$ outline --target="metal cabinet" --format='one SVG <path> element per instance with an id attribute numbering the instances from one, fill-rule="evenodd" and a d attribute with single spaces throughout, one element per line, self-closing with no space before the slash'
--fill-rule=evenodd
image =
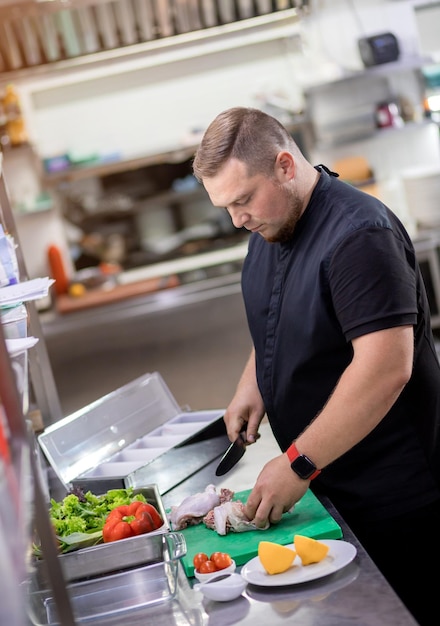
<path id="1" fill-rule="evenodd" d="M 22 399 L 19 392 L 7 347 L 2 325 L 0 323 L 0 497 L 3 505 L 0 509 L 0 574 L 3 580 L 0 607 L 0 623 L 26 624 L 26 603 L 23 599 L 23 585 L 28 574 L 29 558 L 35 528 L 39 536 L 49 571 L 49 575 L 62 622 L 67 626 L 75 625 L 58 558 L 41 478 L 33 431 L 24 416 Z M 2 172 L 0 158 L 0 203 L 2 224 L 13 233 L 13 221 L 6 186 Z M 44 342 L 42 341 L 37 355 L 40 369 L 44 364 Z M 19 249 L 18 248 L 19 278 L 26 279 Z M 50 376 L 50 368 L 45 371 L 40 370 L 40 380 Z M 35 331 L 35 317 L 31 315 L 32 327 Z M 56 413 L 54 396 L 51 404 Z M 40 396 L 44 405 L 46 395 Z"/>

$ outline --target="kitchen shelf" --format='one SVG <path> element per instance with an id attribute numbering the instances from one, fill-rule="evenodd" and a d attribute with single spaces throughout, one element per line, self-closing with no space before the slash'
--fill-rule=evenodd
<path id="1" fill-rule="evenodd" d="M 134 283 L 141 280 L 145 280 L 173 275 L 201 269 L 223 264 L 243 261 L 247 253 L 248 244 L 247 240 L 231 247 L 211 251 L 178 259 L 175 259 L 153 264 L 143 267 L 135 268 L 124 272 L 118 277 L 118 281 L 121 285 Z"/>
<path id="2" fill-rule="evenodd" d="M 326 90 L 330 87 L 339 85 L 358 78 L 366 78 L 376 76 L 381 76 L 388 77 L 403 72 L 411 72 L 421 70 L 425 65 L 429 65 L 433 62 L 432 58 L 420 56 L 408 56 L 393 62 L 385 63 L 379 65 L 348 72 L 339 78 L 326 81 L 310 86 L 305 91 L 305 95 L 312 94 L 314 95 Z"/>
<path id="3" fill-rule="evenodd" d="M 289 8 L 247 18 L 171 35 L 162 36 L 138 43 L 118 46 L 95 52 L 83 53 L 72 57 L 4 71 L 0 75 L 0 82 L 16 82 L 29 77 L 49 78 L 57 76 L 57 84 L 69 84 L 78 80 L 75 71 L 89 69 L 86 79 L 93 80 L 96 74 L 89 70 L 94 67 L 98 68 L 99 76 L 112 74 L 112 62 L 124 60 L 132 62 L 129 70 L 155 66 L 185 59 L 195 58 L 217 52 L 241 47 L 261 42 L 293 37 L 297 36 L 301 8 Z M 29 11 L 39 15 L 64 9 L 74 9 L 83 5 L 92 4 L 88 0 L 72 0 L 65 2 L 56 0 L 5 7 L 0 5 L 0 24 L 7 14 L 8 19 L 18 19 Z M 93 4 L 109 3 L 109 0 L 96 0 Z"/>
<path id="4" fill-rule="evenodd" d="M 155 165 L 166 164 L 182 163 L 193 157 L 197 147 L 197 144 L 189 146 L 181 147 L 171 150 L 159 153 L 147 154 L 125 159 L 97 162 L 96 164 L 80 166 L 74 166 L 68 169 L 52 173 L 44 173 L 42 176 L 42 181 L 45 186 L 55 186 L 62 182 L 71 182 L 87 178 L 104 176 L 138 169 Z"/>
<path id="5" fill-rule="evenodd" d="M 373 126 L 374 120 L 374 113 L 371 113 L 372 127 L 364 129 L 362 132 L 349 134 L 342 136 L 339 135 L 337 139 L 319 139 L 315 144 L 314 148 L 323 150 L 352 144 L 356 142 L 361 142 L 376 138 L 382 138 L 387 135 L 399 133 L 403 133 L 412 129 L 425 126 L 432 124 L 432 121 L 427 119 L 419 122 L 405 122 L 402 126 L 378 128 Z M 335 131 L 333 134 L 336 135 Z"/>
<path id="6" fill-rule="evenodd" d="M 63 183 L 68 183 L 87 178 L 106 176 L 161 164 L 176 164 L 183 163 L 188 160 L 192 159 L 198 146 L 198 141 L 192 144 L 178 147 L 163 152 L 157 153 L 146 154 L 107 161 L 95 162 L 97 163 L 74 166 L 58 172 L 49 173 L 45 172 L 41 173 L 42 183 L 47 187 L 53 187 Z M 292 117 L 292 122 L 284 124 L 287 129 L 292 132 L 303 129 L 308 129 L 310 123 L 306 115 L 299 114 Z"/>

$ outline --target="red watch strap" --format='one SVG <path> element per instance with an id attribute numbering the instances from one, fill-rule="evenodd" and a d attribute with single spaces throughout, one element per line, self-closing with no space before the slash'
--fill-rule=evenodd
<path id="1" fill-rule="evenodd" d="M 289 462 L 292 463 L 300 454 L 296 446 L 295 442 L 290 445 L 286 452 L 289 459 Z M 312 480 L 318 476 L 321 472 L 321 470 L 317 469 L 316 470 L 309 478 L 309 480 Z"/>

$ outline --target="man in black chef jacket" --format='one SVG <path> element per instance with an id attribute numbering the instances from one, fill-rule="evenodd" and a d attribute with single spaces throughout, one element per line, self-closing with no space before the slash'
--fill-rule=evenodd
<path id="1" fill-rule="evenodd" d="M 323 165 L 314 167 L 305 158 L 287 130 L 272 117 L 256 109 L 237 107 L 221 112 L 208 127 L 194 159 L 194 174 L 206 189 L 214 206 L 225 207 L 236 227 L 250 230 L 249 248 L 242 271 L 242 292 L 254 347 L 224 418 L 231 442 L 246 423 L 248 443 L 256 442 L 259 424 L 266 413 L 282 453 L 263 466 L 246 505 L 246 514 L 263 527 L 268 520 L 275 524 L 311 487 L 315 492 L 328 495 L 419 623 L 431 625 L 438 606 L 431 568 L 440 563 L 440 370 L 431 329 L 428 300 L 411 240 L 401 222 L 382 202 L 342 181 Z M 419 532 L 427 543 L 421 551 L 416 539 Z"/>

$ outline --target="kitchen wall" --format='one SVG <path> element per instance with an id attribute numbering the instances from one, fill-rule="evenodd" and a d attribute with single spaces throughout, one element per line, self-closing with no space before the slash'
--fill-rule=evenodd
<path id="1" fill-rule="evenodd" d="M 303 104 L 303 89 L 313 84 L 343 76 L 345 72 L 361 69 L 362 65 L 357 47 L 357 39 L 361 36 L 389 30 L 398 36 L 404 59 L 418 54 L 419 44 L 412 1 L 393 2 L 384 0 L 349 2 L 345 0 L 314 0 L 311 13 L 270 41 L 250 39 L 248 44 L 241 42 L 227 50 L 216 52 L 207 43 L 201 44 L 194 58 L 187 58 L 157 53 L 134 59 L 122 58 L 96 68 L 85 68 L 50 76 L 38 75 L 18 81 L 22 96 L 31 137 L 42 157 L 66 152 L 120 154 L 124 156 L 158 151 L 179 145 L 193 128 L 203 128 L 222 109 L 232 105 L 260 105 L 265 97 L 281 97 L 292 110 L 300 109 Z"/>
<path id="2" fill-rule="evenodd" d="M 257 94 L 282 91 L 288 101 L 298 106 L 300 102 L 298 88 L 292 79 L 293 69 L 285 52 L 284 42 L 271 41 L 254 44 L 209 55 L 150 67 L 133 68 L 131 61 L 113 64 L 113 74 L 101 77 L 92 72 L 93 80 L 84 72 L 78 73 L 75 82 L 57 85 L 54 81 L 26 86 L 34 91 L 29 94 L 33 109 L 29 117 L 32 121 L 31 130 L 40 154 L 45 157 L 69 151 L 86 154 L 96 152 L 105 156 L 117 154 L 124 158 L 177 148 L 191 131 L 205 127 L 216 112 L 234 104 L 244 105 L 257 104 Z"/>
<path id="3" fill-rule="evenodd" d="M 132 57 L 126 55 L 96 66 L 81 65 L 62 72 L 28 74 L 14 81 L 21 95 L 31 141 L 41 158 L 68 152 L 82 157 L 97 153 L 103 156 L 125 158 L 172 149 L 193 140 L 192 131 L 203 129 L 220 110 L 235 105 L 265 106 L 266 101 L 276 101 L 296 112 L 304 107 L 304 89 L 339 78 L 363 68 L 356 42 L 361 36 L 390 31 L 398 37 L 402 63 L 420 55 L 420 41 L 413 9 L 417 2 L 384 0 L 313 0 L 310 14 L 297 22 L 291 21 L 271 27 L 257 34 L 226 35 L 221 45 L 204 42 L 194 43 L 182 49 L 167 48 Z M 14 201 L 19 202 L 40 192 L 38 181 L 29 176 L 23 186 L 23 171 L 13 166 L 8 172 L 8 185 Z M 40 250 L 27 251 L 28 256 L 37 259 L 32 268 L 40 274 L 44 258 Z M 24 159 L 23 168 L 33 167 Z M 407 153 L 414 151 L 410 142 Z M 420 134 L 413 139 L 420 144 Z M 410 97 L 416 99 L 411 86 Z"/>

